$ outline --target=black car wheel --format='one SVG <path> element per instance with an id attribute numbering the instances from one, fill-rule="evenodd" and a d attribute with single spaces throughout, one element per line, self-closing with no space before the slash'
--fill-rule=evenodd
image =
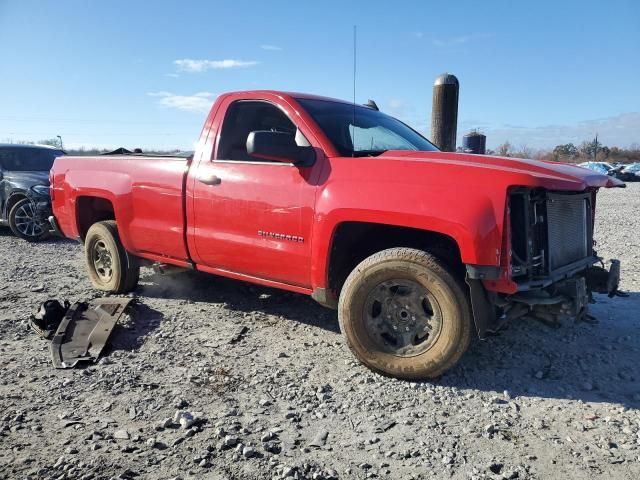
<path id="1" fill-rule="evenodd" d="M 49 234 L 49 227 L 46 221 L 41 220 L 37 217 L 34 205 L 32 201 L 28 199 L 24 199 L 17 202 L 11 209 L 9 213 L 9 225 L 13 233 L 20 238 L 33 242 L 45 239 Z"/>

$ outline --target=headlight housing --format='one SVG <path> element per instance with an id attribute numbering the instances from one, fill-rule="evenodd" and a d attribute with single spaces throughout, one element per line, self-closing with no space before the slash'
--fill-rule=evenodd
<path id="1" fill-rule="evenodd" d="M 39 195 L 44 195 L 48 196 L 50 194 L 50 190 L 49 186 L 45 185 L 36 185 L 30 188 L 35 193 Z"/>

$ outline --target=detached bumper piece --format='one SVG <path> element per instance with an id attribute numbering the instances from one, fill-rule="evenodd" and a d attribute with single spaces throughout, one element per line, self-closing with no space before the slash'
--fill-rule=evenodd
<path id="1" fill-rule="evenodd" d="M 114 298 L 108 297 L 95 299 L 85 303 L 81 301 L 70 306 L 55 333 L 50 346 L 51 354 L 54 367 L 62 369 L 74 367 L 80 361 L 96 362 L 115 325 L 133 299 Z"/>
<path id="2" fill-rule="evenodd" d="M 48 300 L 41 304 L 39 308 L 30 318 L 30 325 L 32 329 L 36 334 L 45 339 L 50 339 L 53 335 L 59 326 L 66 313 L 70 307 L 70 303 L 66 300 L 62 304 L 57 300 Z"/>

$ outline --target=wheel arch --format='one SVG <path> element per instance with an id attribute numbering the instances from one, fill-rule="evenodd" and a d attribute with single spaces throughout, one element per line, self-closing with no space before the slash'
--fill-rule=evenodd
<path id="1" fill-rule="evenodd" d="M 80 238 L 84 241 L 89 228 L 94 224 L 101 221 L 110 220 L 116 220 L 116 215 L 113 203 L 111 199 L 104 197 L 89 195 L 83 195 L 77 197 L 75 201 L 75 218 L 77 231 Z"/>
<path id="2" fill-rule="evenodd" d="M 28 198 L 26 192 L 22 190 L 14 190 L 9 196 L 7 200 L 4 205 L 3 218 L 8 219 L 11 209 L 15 204 L 24 199 Z"/>
<path id="3" fill-rule="evenodd" d="M 429 252 L 447 264 L 455 274 L 464 276 L 464 267 L 461 257 L 460 246 L 452 236 L 433 230 L 364 221 L 346 221 L 336 224 L 330 239 L 327 251 L 323 277 L 323 287 L 314 289 L 314 299 L 325 305 L 333 308 L 337 307 L 337 300 L 345 280 L 351 271 L 364 259 L 378 252 L 389 248 L 400 247 L 414 248 Z"/>

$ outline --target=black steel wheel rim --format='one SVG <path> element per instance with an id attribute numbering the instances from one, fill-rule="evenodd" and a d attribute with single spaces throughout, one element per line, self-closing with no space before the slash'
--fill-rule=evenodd
<path id="1" fill-rule="evenodd" d="M 367 334 L 375 348 L 380 351 L 400 357 L 411 357 L 419 355 L 430 349 L 436 341 L 442 329 L 442 311 L 437 300 L 430 291 L 418 282 L 407 279 L 392 279 L 381 283 L 372 289 L 366 299 L 363 314 Z"/>
<path id="2" fill-rule="evenodd" d="M 23 235 L 29 237 L 38 237 L 45 233 L 45 229 L 44 226 L 37 218 L 34 206 L 31 202 L 26 202 L 17 208 L 14 217 L 14 223 L 17 230 Z"/>

